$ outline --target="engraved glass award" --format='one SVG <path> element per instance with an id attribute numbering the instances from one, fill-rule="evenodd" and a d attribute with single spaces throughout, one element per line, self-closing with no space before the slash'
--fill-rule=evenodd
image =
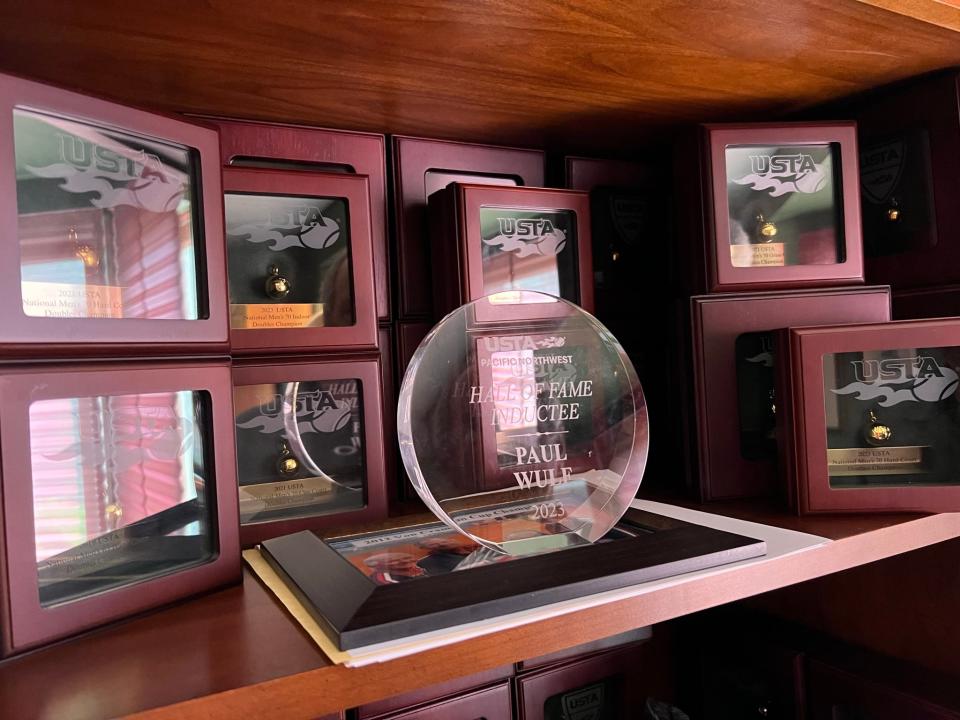
<path id="1" fill-rule="evenodd" d="M 414 488 L 435 515 L 482 547 L 500 554 L 523 555 L 592 543 L 606 535 L 626 512 L 640 485 L 647 457 L 648 435 L 646 403 L 636 373 L 619 343 L 597 320 L 576 305 L 554 297 L 523 291 L 484 297 L 453 311 L 433 329 L 412 357 L 399 395 L 398 430 L 402 458 Z M 546 318 L 517 320 L 513 306 L 531 303 L 552 303 L 556 311 Z M 490 323 L 500 313 L 502 323 Z"/>

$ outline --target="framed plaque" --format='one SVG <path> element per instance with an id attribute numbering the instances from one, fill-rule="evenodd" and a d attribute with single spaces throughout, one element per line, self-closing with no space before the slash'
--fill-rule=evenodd
<path id="1" fill-rule="evenodd" d="M 3 74 L 0 81 L 0 162 L 7 170 L 0 179 L 0 221 L 5 239 L 0 255 L 5 274 L 0 280 L 0 307 L 5 311 L 0 335 L 0 355 L 21 358 L 67 355 L 113 355 L 224 352 L 228 341 L 219 150 L 216 130 L 171 117 L 150 113 Z"/>
<path id="2" fill-rule="evenodd" d="M 474 331 L 477 306 L 494 301 L 485 297 L 453 311 L 426 336 L 408 366 L 399 395 L 397 422 L 401 453 L 411 485 L 439 521 L 323 540 L 316 533 L 304 532 L 264 541 L 259 550 L 305 608 L 342 648 L 347 649 L 435 630 L 686 571 L 764 554 L 764 542 L 629 509 L 642 479 L 649 442 L 644 396 L 627 356 L 605 328 L 578 306 L 556 299 L 559 312 L 537 322 L 514 321 L 499 328 Z"/>
<path id="3" fill-rule="evenodd" d="M 681 196 L 686 198 L 680 226 L 689 254 L 686 285 L 694 293 L 794 288 L 863 283 L 863 247 L 859 209 L 858 152 L 854 122 L 701 126 L 695 147 L 678 156 L 677 174 Z"/>
<path id="4" fill-rule="evenodd" d="M 960 284 L 960 244 L 955 239 L 955 229 L 960 223 L 960 208 L 953 200 L 954 190 L 960 183 L 960 168 L 952 160 L 960 151 L 959 76 L 956 69 L 867 95 L 847 108 L 857 121 L 860 144 L 860 177 L 867 279 L 871 282 L 889 283 L 895 290 Z"/>
<path id="5" fill-rule="evenodd" d="M 403 320 L 431 318 L 435 316 L 431 286 L 436 280 L 436 264 L 428 240 L 427 198 L 452 182 L 509 186 L 543 186 L 545 171 L 545 155 L 543 151 L 492 146 L 401 136 L 393 136 L 392 142 L 395 220 L 397 243 L 399 317 Z"/>
<path id="6" fill-rule="evenodd" d="M 780 370 L 780 394 L 785 400 L 784 413 L 777 412 L 782 463 L 789 475 L 792 497 L 800 513 L 879 511 L 956 511 L 960 506 L 960 431 L 960 375 L 960 319 L 911 321 L 816 328 L 791 328 L 782 338 L 790 360 Z"/>
<path id="7" fill-rule="evenodd" d="M 517 701 L 520 720 L 559 720 L 567 718 L 590 718 L 655 717 L 671 717 L 667 714 L 655 715 L 647 712 L 648 698 L 668 699 L 675 694 L 674 681 L 663 661 L 664 651 L 657 652 L 657 644 L 637 644 L 601 653 L 561 665 L 521 676 L 517 681 Z M 632 709 L 629 713 L 623 712 L 628 708 Z"/>
<path id="8" fill-rule="evenodd" d="M 241 354 L 377 348 L 377 331 L 367 178 L 355 175 L 227 168 L 223 171 L 230 305 L 231 351 Z"/>
<path id="9" fill-rule="evenodd" d="M 0 444 L 2 448 L 3 586 L 2 638 L 4 655 L 18 652 L 239 579 L 240 571 L 229 365 L 222 363 L 98 364 L 4 370 L 0 375 Z"/>
<path id="10" fill-rule="evenodd" d="M 364 175 L 368 179 L 370 198 L 370 217 L 377 315 L 380 322 L 390 321 L 389 255 L 387 245 L 386 156 L 384 135 L 378 134 L 279 124 L 220 119 L 211 119 L 220 131 L 221 153 L 224 166 Z"/>
<path id="11" fill-rule="evenodd" d="M 589 195 L 577 191 L 475 185 L 456 182 L 430 197 L 432 247 L 434 256 L 436 309 L 439 317 L 467 302 L 486 296 L 494 296 L 493 301 L 477 306 L 477 322 L 498 322 L 508 319 L 533 319 L 563 312 L 553 300 L 537 300 L 538 294 L 559 297 L 592 311 L 594 302 L 591 248 Z"/>
<path id="12" fill-rule="evenodd" d="M 696 450 L 701 498 L 706 501 L 778 494 L 777 466 L 774 334 L 783 327 L 859 322 L 884 322 L 890 320 L 890 290 L 883 286 L 741 294 L 722 294 L 694 297 L 691 301 Z"/>
<path id="13" fill-rule="evenodd" d="M 238 458 L 240 533 L 243 546 L 251 546 L 267 538 L 308 529 L 338 527 L 387 518 L 387 488 L 383 445 L 379 362 L 376 358 L 363 360 L 249 361 L 233 366 L 235 426 Z"/>

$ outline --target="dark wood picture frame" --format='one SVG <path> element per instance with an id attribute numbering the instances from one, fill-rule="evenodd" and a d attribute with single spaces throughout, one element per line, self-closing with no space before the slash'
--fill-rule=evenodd
<path id="1" fill-rule="evenodd" d="M 777 395 L 779 403 L 777 415 L 777 434 L 781 467 L 785 470 L 788 498 L 791 506 L 800 514 L 858 512 L 945 512 L 960 511 L 960 484 L 935 486 L 928 485 L 874 486 L 832 488 L 828 472 L 823 357 L 828 354 L 909 348 L 935 348 L 960 347 L 960 319 L 948 319 L 800 328 L 791 328 L 777 335 L 777 354 L 782 359 L 777 368 Z"/>
<path id="2" fill-rule="evenodd" d="M 393 175 L 393 189 L 396 241 L 398 316 L 401 320 L 428 318 L 434 316 L 431 282 L 436 280 L 437 265 L 431 262 L 427 210 L 428 178 L 431 173 L 441 177 L 449 176 L 448 181 L 461 180 L 473 183 L 495 183 L 537 187 L 544 185 L 546 159 L 543 151 L 438 140 L 397 135 L 391 138 Z"/>
<path id="3" fill-rule="evenodd" d="M 695 153 L 680 157 L 677 173 L 682 182 L 681 193 L 685 198 L 686 213 L 691 219 L 681 224 L 686 234 L 688 289 L 693 293 L 733 292 L 859 284 L 864 282 L 864 269 L 856 125 L 852 122 L 819 122 L 815 123 L 776 123 L 703 125 L 697 133 Z M 840 162 L 834 173 L 840 180 L 837 208 L 843 227 L 842 260 L 829 264 L 734 267 L 730 261 L 730 226 L 728 212 L 726 149 L 729 145 L 789 146 L 833 143 L 839 148 Z"/>
<path id="4" fill-rule="evenodd" d="M 240 580 L 241 568 L 238 536 L 235 452 L 229 363 L 224 361 L 196 362 L 156 364 L 135 363 L 32 367 L 4 370 L 0 375 L 0 443 L 2 447 L 2 531 L 5 539 L 0 556 L 4 586 L 0 598 L 3 655 L 19 652 L 201 592 Z M 216 554 L 208 561 L 54 605 L 41 606 L 38 591 L 33 502 L 29 408 L 37 400 L 93 396 L 150 393 L 182 390 L 205 391 L 210 395 L 209 437 L 211 533 Z"/>
<path id="5" fill-rule="evenodd" d="M 350 526 L 359 523 L 378 522 L 386 519 L 388 510 L 388 495 L 384 441 L 384 430 L 380 359 L 376 356 L 352 358 L 298 358 L 286 360 L 282 358 L 237 361 L 233 367 L 233 387 L 296 381 L 355 379 L 360 380 L 364 442 L 365 505 L 360 509 L 305 517 L 240 524 L 240 542 L 243 547 L 251 547 L 267 539 L 307 530 Z"/>
<path id="6" fill-rule="evenodd" d="M 435 258 L 434 271 L 435 309 L 439 318 L 467 302 L 481 298 L 488 294 L 484 286 L 480 214 L 482 208 L 494 207 L 514 211 L 570 212 L 574 215 L 576 227 L 576 245 L 568 250 L 575 254 L 576 298 L 567 298 L 590 312 L 594 312 L 594 296 L 589 194 L 578 191 L 520 187 L 499 187 L 460 183 L 453 183 L 430 198 L 431 227 L 431 245 Z M 495 317 L 477 317 L 478 323 L 549 318 L 553 316 L 551 305 L 544 302 L 499 306 Z"/>
<path id="7" fill-rule="evenodd" d="M 766 554 L 766 542 L 630 509 L 624 519 L 654 532 L 640 532 L 638 536 L 564 550 L 395 584 L 381 585 L 371 580 L 315 533 L 303 532 L 263 542 L 260 547 L 262 554 L 312 616 L 343 649 L 351 649 L 527 609 L 760 556 Z"/>
<path id="8" fill-rule="evenodd" d="M 0 174 L 0 227 L 7 241 L 0 248 L 0 263 L 6 274 L 0 283 L 0 306 L 5 318 L 0 332 L 0 356 L 45 359 L 67 356 L 191 355 L 224 353 L 228 343 L 228 322 L 219 140 L 215 129 L 177 117 L 137 109 L 9 75 L 0 75 L 0 166 L 8 170 Z M 194 221 L 197 282 L 198 320 L 84 317 L 30 317 L 23 312 L 20 270 L 21 260 L 18 238 L 18 204 L 16 187 L 13 112 L 17 107 L 187 147 L 196 151 L 196 164 Z"/>
<path id="9" fill-rule="evenodd" d="M 376 316 L 368 181 L 365 176 L 328 173 L 316 173 L 238 168 L 223 168 L 224 193 L 250 193 L 260 195 L 336 198 L 344 201 L 348 207 L 349 234 L 349 269 L 351 281 L 354 323 L 350 325 L 335 326 L 258 329 L 231 329 L 230 334 L 232 354 L 314 353 L 319 350 L 344 352 L 377 348 L 378 329 Z"/>
<path id="10" fill-rule="evenodd" d="M 270 167 L 277 169 L 348 173 L 367 176 L 370 190 L 371 226 L 377 314 L 381 323 L 391 319 L 389 256 L 387 236 L 386 138 L 381 134 L 273 123 L 214 118 L 209 122 L 216 125 L 220 132 L 221 154 L 224 167 Z"/>
<path id="11" fill-rule="evenodd" d="M 778 495 L 776 453 L 768 459 L 746 459 L 741 452 L 736 347 L 737 337 L 747 333 L 773 332 L 786 327 L 841 323 L 881 322 L 890 321 L 890 292 L 887 286 L 759 293 L 719 294 L 691 298 L 692 334 L 693 392 L 696 434 L 696 452 L 700 493 L 704 501 Z"/>

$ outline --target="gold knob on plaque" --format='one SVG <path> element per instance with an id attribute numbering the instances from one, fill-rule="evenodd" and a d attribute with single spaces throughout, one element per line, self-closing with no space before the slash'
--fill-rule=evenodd
<path id="1" fill-rule="evenodd" d="M 105 513 L 109 519 L 118 520 L 122 517 L 123 512 L 121 506 L 117 503 L 110 503 L 105 508 Z"/>
<path id="2" fill-rule="evenodd" d="M 71 226 L 68 230 L 68 239 L 74 246 L 74 254 L 83 264 L 85 269 L 89 270 L 93 270 L 99 267 L 100 261 L 99 255 L 93 247 L 86 243 L 81 243 L 76 228 Z"/>
<path id="3" fill-rule="evenodd" d="M 299 469 L 299 463 L 296 458 L 292 455 L 289 448 L 285 442 L 281 442 L 281 453 L 276 465 L 277 470 L 280 475 L 287 476 L 295 474 Z"/>
<path id="4" fill-rule="evenodd" d="M 620 252 L 617 250 L 613 250 L 611 254 L 611 258 L 612 262 L 618 262 L 620 258 Z"/>
<path id="5" fill-rule="evenodd" d="M 777 226 L 771 221 L 766 220 L 762 214 L 758 214 L 756 219 L 758 227 L 759 240 L 764 243 L 771 242 L 778 232 Z"/>
<path id="6" fill-rule="evenodd" d="M 868 444 L 875 446 L 882 446 L 889 442 L 893 437 L 893 431 L 890 426 L 880 421 L 874 411 L 870 411 L 868 417 L 870 423 L 865 434 L 865 438 Z"/>
<path id="7" fill-rule="evenodd" d="M 887 208 L 886 213 L 887 221 L 895 223 L 901 221 L 902 214 L 897 201 L 894 197 L 891 201 L 891 205 Z"/>
<path id="8" fill-rule="evenodd" d="M 279 266 L 271 265 L 267 268 L 268 276 L 265 282 L 265 292 L 270 298 L 278 300 L 283 298 L 290 294 L 292 287 L 289 279 L 280 274 Z"/>

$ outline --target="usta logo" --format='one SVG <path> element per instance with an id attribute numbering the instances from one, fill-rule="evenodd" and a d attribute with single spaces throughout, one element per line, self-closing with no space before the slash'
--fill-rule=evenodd
<path id="1" fill-rule="evenodd" d="M 148 153 L 143 150 L 124 149 L 123 153 L 68 134 L 58 133 L 60 162 L 41 167 L 26 165 L 27 170 L 41 178 L 64 180 L 59 189 L 73 193 L 97 193 L 97 197 L 90 200 L 92 206 L 103 209 L 130 206 L 156 212 L 169 212 L 175 210 L 183 195 L 184 185 L 175 172 L 166 167 L 157 155 Z"/>
<path id="2" fill-rule="evenodd" d="M 338 400 L 330 390 L 316 390 L 297 394 L 295 414 L 299 433 L 334 432 L 346 426 L 350 420 L 351 410 L 351 403 L 345 399 Z M 292 413 L 293 409 L 284 395 L 276 394 L 266 403 L 260 405 L 260 413 L 245 422 L 236 424 L 239 429 L 256 429 L 261 433 L 267 434 L 280 432 L 285 429 L 285 421 Z"/>
<path id="3" fill-rule="evenodd" d="M 888 358 L 877 360 L 851 361 L 856 381 L 831 392 L 840 395 L 856 394 L 855 399 L 862 401 L 879 400 L 878 404 L 883 407 L 890 407 L 905 402 L 938 402 L 954 395 L 960 383 L 960 378 L 954 369 L 939 364 L 934 357 L 926 356 L 917 356 L 910 358 Z"/>
<path id="4" fill-rule="evenodd" d="M 271 213 L 261 221 L 228 226 L 228 235 L 254 243 L 273 243 L 267 248 L 272 251 L 280 251 L 292 247 L 300 247 L 317 250 L 328 248 L 336 243 L 340 235 L 340 227 L 334 219 L 324 216 L 317 206 L 302 206 L 283 213 Z"/>
<path id="5" fill-rule="evenodd" d="M 514 252 L 520 257 L 539 255 L 544 256 L 556 256 L 564 249 L 566 242 L 566 232 L 556 228 L 549 218 L 521 218 L 497 217 L 499 233 L 491 238 L 483 238 L 484 243 L 493 247 L 498 247 L 505 252 Z"/>
<path id="6" fill-rule="evenodd" d="M 825 187 L 827 177 L 821 166 L 816 163 L 811 155 L 802 153 L 769 155 L 765 154 L 750 155 L 751 173 L 733 180 L 736 184 L 749 185 L 755 191 L 769 191 L 770 197 L 777 197 L 785 194 L 797 192 L 807 194 L 816 193 Z"/>
<path id="7" fill-rule="evenodd" d="M 529 336 L 524 335 L 520 336 L 489 336 L 483 338 L 483 343 L 486 350 L 490 352 L 515 352 L 525 350 L 532 350 L 563 347 L 566 342 L 566 338 L 562 336 L 549 336 L 535 340 Z"/>

